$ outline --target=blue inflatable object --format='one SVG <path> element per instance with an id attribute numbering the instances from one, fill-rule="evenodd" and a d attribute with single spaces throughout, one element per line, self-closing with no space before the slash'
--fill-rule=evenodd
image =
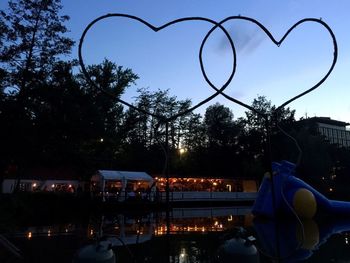
<path id="1" fill-rule="evenodd" d="M 274 162 L 272 165 L 273 179 L 272 182 L 270 176 L 265 176 L 260 187 L 258 194 L 252 209 L 252 213 L 256 216 L 261 216 L 269 218 L 273 218 L 277 216 L 291 216 L 296 213 L 300 218 L 313 218 L 318 214 L 333 216 L 350 216 L 350 202 L 330 200 L 306 183 L 295 176 L 295 164 L 287 161 L 283 161 L 280 163 Z M 273 201 L 273 192 L 275 198 Z"/>

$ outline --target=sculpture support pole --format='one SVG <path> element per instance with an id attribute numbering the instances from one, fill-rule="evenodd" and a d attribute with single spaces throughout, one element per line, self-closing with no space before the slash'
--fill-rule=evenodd
<path id="1" fill-rule="evenodd" d="M 272 167 L 272 159 L 271 138 L 271 132 L 272 120 L 272 116 L 265 115 L 264 117 L 265 121 L 266 137 L 265 157 L 266 167 L 268 170 L 270 174 L 270 175 L 272 202 L 273 209 L 275 221 L 274 227 L 275 225 L 276 241 L 276 246 L 277 262 L 280 262 L 280 253 L 279 226 L 277 218 L 276 201 L 276 191 L 274 183 L 274 175 Z"/>
<path id="2" fill-rule="evenodd" d="M 166 165 L 165 173 L 166 179 L 166 202 L 168 207 L 169 205 L 169 158 L 169 138 L 168 140 L 169 132 L 169 124 L 167 120 L 166 122 L 166 131 L 165 136 L 166 136 L 165 140 L 166 148 L 166 156 L 167 154 Z"/>
<path id="3" fill-rule="evenodd" d="M 165 123 L 166 129 L 165 136 L 166 136 L 165 140 L 166 148 L 166 165 L 165 169 L 166 183 L 166 215 L 167 231 L 166 231 L 168 236 L 170 233 L 170 205 L 169 190 L 170 192 L 169 185 L 169 167 L 170 163 L 169 144 L 169 137 L 168 139 L 169 133 L 169 123 L 168 119 Z"/>

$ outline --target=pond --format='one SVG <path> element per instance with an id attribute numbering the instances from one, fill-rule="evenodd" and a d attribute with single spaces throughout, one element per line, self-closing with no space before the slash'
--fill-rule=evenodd
<path id="1" fill-rule="evenodd" d="M 218 207 L 214 208 L 175 208 L 168 212 L 158 211 L 143 213 L 139 211 L 118 214 L 92 215 L 86 220 L 59 224 L 53 224 L 26 226 L 20 226 L 0 235 L 0 262 L 34 262 L 38 263 L 47 262 L 102 262 L 106 263 L 119 262 L 153 262 L 186 263 L 212 262 L 216 263 L 235 262 L 350 262 L 350 221 L 330 218 L 316 221 L 285 220 L 274 221 L 268 220 L 259 220 L 250 215 L 250 207 Z M 17 251 L 23 258 L 16 256 Z"/>

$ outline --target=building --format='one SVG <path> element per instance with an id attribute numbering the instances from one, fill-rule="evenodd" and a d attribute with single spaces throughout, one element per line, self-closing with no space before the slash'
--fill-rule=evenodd
<path id="1" fill-rule="evenodd" d="M 91 191 L 95 197 L 101 197 L 103 201 L 109 200 L 122 201 L 136 199 L 144 199 L 148 198 L 147 193 L 150 193 L 151 188 L 153 184 L 154 180 L 150 175 L 145 172 L 129 171 L 103 170 L 98 170 L 91 178 Z"/>
<path id="2" fill-rule="evenodd" d="M 313 127 L 317 133 L 325 137 L 328 142 L 332 144 L 336 144 L 341 147 L 350 147 L 350 132 L 347 128 L 350 124 L 342 121 L 334 120 L 328 117 L 314 117 L 305 119 L 299 121 L 308 127 Z"/>
<path id="3" fill-rule="evenodd" d="M 0 181 L 0 192 L 5 193 L 13 193 L 18 186 L 18 191 L 25 192 L 37 192 L 41 191 L 50 192 L 60 192 L 75 193 L 80 185 L 80 187 L 84 188 L 84 184 L 79 179 L 79 177 L 76 172 L 71 169 L 67 168 L 56 168 L 56 169 L 41 167 L 25 170 L 19 179 L 14 173 L 5 173 L 2 183 Z"/>
<path id="4" fill-rule="evenodd" d="M 257 192 L 259 187 L 257 180 L 250 178 L 210 178 L 202 177 L 204 178 L 194 177 L 169 177 L 169 187 L 170 191 L 175 192 L 186 192 L 190 191 L 197 192 Z M 161 191 L 165 191 L 166 182 L 166 178 L 159 175 L 155 176 L 156 187 Z"/>

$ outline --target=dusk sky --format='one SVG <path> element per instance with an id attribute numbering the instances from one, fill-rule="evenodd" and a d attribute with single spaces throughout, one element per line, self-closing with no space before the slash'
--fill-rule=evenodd
<path id="1" fill-rule="evenodd" d="M 77 58 L 77 44 L 84 29 L 93 19 L 108 13 L 121 13 L 137 16 L 157 26 L 182 17 L 199 16 L 219 21 L 229 16 L 239 15 L 254 18 L 264 25 L 278 40 L 295 23 L 304 18 L 320 18 L 330 26 L 338 40 L 338 61 L 333 72 L 321 87 L 288 106 L 296 110 L 296 117 L 309 116 L 326 116 L 343 121 L 350 122 L 350 36 L 348 27 L 350 23 L 350 2 L 346 0 L 337 1 L 313 0 L 309 1 L 289 0 L 281 1 L 273 0 L 221 1 L 203 0 L 199 1 L 187 0 L 166 1 L 134 0 L 123 1 L 111 0 L 63 0 L 62 14 L 67 14 L 71 18 L 67 25 L 71 32 L 69 34 L 76 42 L 71 58 Z M 96 64 L 107 58 L 122 66 L 131 68 L 140 77 L 136 86 L 130 88 L 122 98 L 132 103 L 136 88 L 148 87 L 152 90 L 169 89 L 171 94 L 181 99 L 189 98 L 195 104 L 214 92 L 205 81 L 200 70 L 198 55 L 201 42 L 206 33 L 212 28 L 211 24 L 204 22 L 185 22 L 155 33 L 138 22 L 122 18 L 110 18 L 96 24 L 87 35 L 83 49 L 84 58 L 87 64 Z M 249 22 L 236 20 L 223 23 L 224 27 L 229 31 L 237 50 L 237 71 L 225 93 L 249 104 L 259 95 L 264 95 L 277 106 L 302 91 L 309 88 L 319 81 L 328 70 L 333 60 L 333 48 L 332 41 L 326 29 L 315 23 L 307 23 L 300 26 L 290 34 L 280 47 L 276 47 L 257 26 Z M 232 69 L 233 57 L 224 34 L 218 29 L 213 32 L 204 48 L 203 59 L 209 79 L 219 88 L 226 81 Z M 236 118 L 244 115 L 245 109 L 228 101 L 219 95 L 216 99 L 196 110 L 202 114 L 206 107 L 218 101 L 230 107 Z M 0 7 L 4 9 L 7 1 L 1 0 Z"/>

